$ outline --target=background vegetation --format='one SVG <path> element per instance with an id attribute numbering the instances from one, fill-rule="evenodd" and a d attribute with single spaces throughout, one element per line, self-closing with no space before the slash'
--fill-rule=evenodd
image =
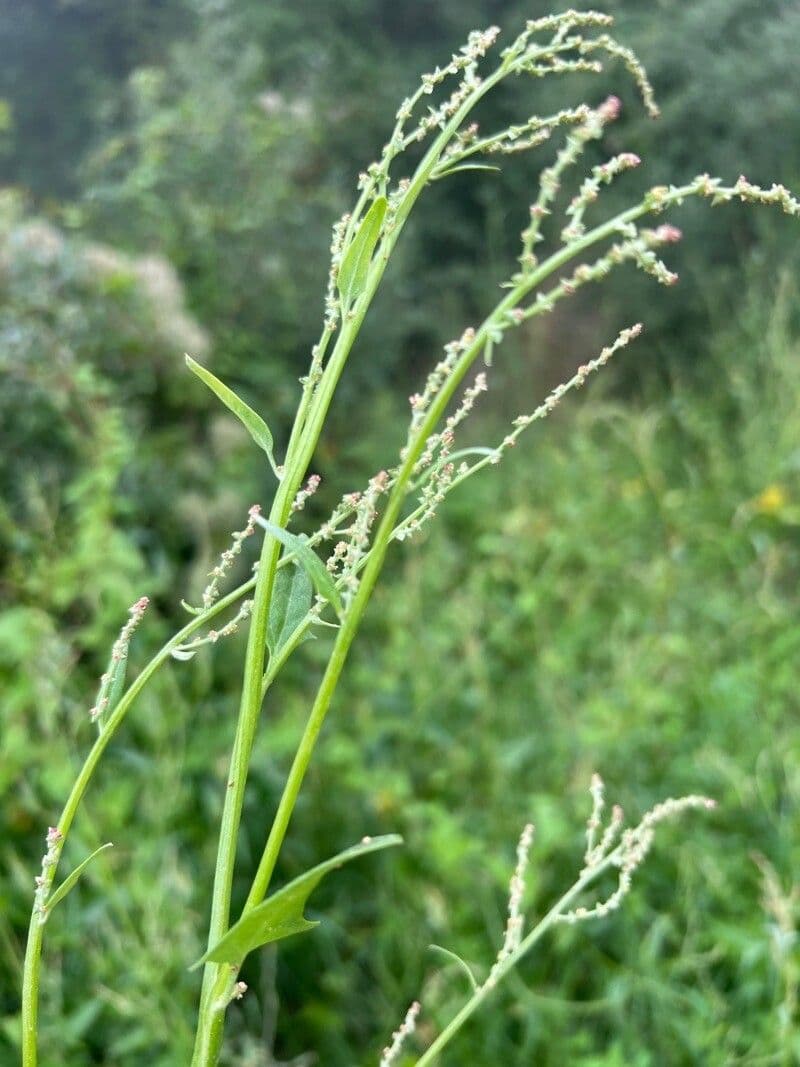
<path id="1" fill-rule="evenodd" d="M 502 465 L 452 498 L 424 542 L 399 548 L 346 680 L 284 852 L 285 878 L 367 833 L 400 830 L 406 849 L 344 872 L 313 901 L 328 920 L 311 938 L 287 942 L 244 974 L 253 991 L 231 1015 L 229 1064 L 257 1066 L 315 1051 L 331 1067 L 369 1064 L 420 988 L 433 1016 L 462 994 L 458 978 L 425 951 L 432 940 L 488 965 L 499 939 L 516 834 L 530 816 L 538 827 L 530 898 L 540 908 L 579 865 L 586 782 L 596 768 L 632 815 L 666 793 L 700 790 L 720 799 L 720 814 L 671 830 L 675 847 L 656 851 L 627 909 L 601 924 L 560 931 L 458 1043 L 446 1063 L 560 1065 L 791 1064 L 800 1060 L 796 874 L 800 866 L 800 774 L 796 666 L 800 643 L 800 362 L 796 238 L 771 213 L 685 209 L 678 289 L 652 292 L 629 273 L 524 338 L 498 362 L 478 432 L 486 437 L 627 323 L 643 317 L 648 335 Z M 86 710 L 126 607 L 145 592 L 157 603 L 140 640 L 154 645 L 175 626 L 179 596 L 201 588 L 210 561 L 267 486 L 247 442 L 183 370 L 182 351 L 203 356 L 282 424 L 318 326 L 330 222 L 349 203 L 355 177 L 380 144 L 399 98 L 474 27 L 545 13 L 541 0 L 448 0 L 402 4 L 373 0 L 286 4 L 273 0 L 33 0 L 0 2 L 0 432 L 5 460 L 0 476 L 0 730 L 0 1062 L 14 1062 L 23 933 L 43 835 L 91 738 Z M 242 646 L 232 643 L 161 673 L 113 747 L 75 831 L 75 853 L 115 841 L 53 921 L 43 1011 L 45 1067 L 186 1063 L 198 982 L 185 971 L 201 944 Z M 609 149 L 634 148 L 645 160 L 642 184 L 708 171 L 800 187 L 800 122 L 797 111 L 800 10 L 787 0 L 667 0 L 647 5 L 623 0 L 605 5 L 650 69 L 665 116 L 655 125 L 631 102 Z M 395 453 L 404 401 L 444 341 L 476 318 L 512 256 L 528 203 L 533 161 L 527 157 L 501 175 L 464 175 L 430 197 L 407 236 L 362 340 L 316 467 L 325 481 L 313 505 L 323 510 Z M 317 671 L 310 643 L 267 709 L 248 798 L 242 866 L 259 850 Z M 621 82 L 612 71 L 600 81 L 562 83 L 560 103 L 599 98 Z"/>

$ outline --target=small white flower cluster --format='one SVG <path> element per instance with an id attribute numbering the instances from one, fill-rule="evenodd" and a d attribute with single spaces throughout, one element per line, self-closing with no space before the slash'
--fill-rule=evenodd
<path id="1" fill-rule="evenodd" d="M 206 610 L 214 604 L 219 595 L 219 583 L 229 571 L 242 550 L 242 543 L 255 532 L 256 517 L 261 513 L 261 505 L 255 504 L 249 509 L 247 526 L 242 530 L 233 533 L 231 547 L 221 554 L 219 562 L 209 573 L 211 580 L 203 592 L 202 597 L 202 610 Z"/>
<path id="2" fill-rule="evenodd" d="M 526 883 L 525 877 L 534 836 L 534 827 L 532 823 L 527 823 L 523 830 L 517 846 L 517 863 L 510 882 L 509 891 L 508 914 L 503 942 L 485 984 L 490 986 L 495 984 L 503 963 L 519 948 L 524 930 L 524 916 L 522 907 Z"/>
<path id="3" fill-rule="evenodd" d="M 656 118 L 660 115 L 660 111 L 655 101 L 653 89 L 645 69 L 632 50 L 620 44 L 605 33 L 598 38 L 582 40 L 578 47 L 581 54 L 586 55 L 596 51 L 602 51 L 613 57 L 621 60 L 636 84 L 648 113 L 652 118 Z"/>
<path id="4" fill-rule="evenodd" d="M 354 512 L 354 520 L 348 530 L 349 540 L 338 543 L 328 564 L 333 573 L 338 566 L 344 604 L 348 605 L 357 591 L 359 582 L 358 575 L 361 565 L 369 550 L 370 535 L 377 513 L 379 499 L 391 488 L 392 480 L 387 471 L 383 470 L 371 478 L 365 491 L 359 495 Z"/>
<path id="5" fill-rule="evenodd" d="M 492 26 L 484 30 L 471 32 L 466 43 L 457 54 L 453 54 L 449 63 L 443 68 L 438 67 L 431 73 L 423 74 L 421 80 L 422 94 L 429 95 L 449 76 L 453 76 L 461 72 L 467 72 L 483 57 L 494 44 L 500 32 L 499 26 Z"/>
<path id="6" fill-rule="evenodd" d="M 586 104 L 574 108 L 563 109 L 554 115 L 543 117 L 531 116 L 526 123 L 511 126 L 494 137 L 482 142 L 479 150 L 489 153 L 499 153 L 510 154 L 538 146 L 550 138 L 559 126 L 586 122 L 590 114 L 590 109 Z"/>
<path id="7" fill-rule="evenodd" d="M 590 176 L 585 179 L 579 191 L 566 210 L 566 215 L 572 219 L 569 225 L 562 230 L 561 239 L 563 243 L 567 244 L 583 235 L 586 231 L 582 220 L 587 207 L 598 199 L 601 186 L 610 183 L 618 175 L 641 164 L 641 159 L 633 153 L 627 152 L 617 155 L 605 163 L 593 167 Z"/>
<path id="8" fill-rule="evenodd" d="M 607 898 L 590 907 L 581 906 L 557 915 L 557 921 L 570 924 L 606 916 L 619 907 L 630 890 L 634 873 L 646 857 L 653 842 L 657 825 L 666 820 L 693 809 L 712 810 L 717 806 L 711 798 L 695 795 L 666 799 L 647 812 L 636 827 L 622 831 L 623 813 L 619 805 L 613 808 L 611 817 L 598 843 L 597 836 L 602 827 L 602 817 L 604 809 L 604 789 L 602 780 L 595 774 L 590 788 L 593 804 L 586 831 L 587 845 L 581 879 L 587 878 L 609 866 L 617 867 L 619 871 L 617 886 Z"/>
<path id="9" fill-rule="evenodd" d="M 299 490 L 292 504 L 292 512 L 296 512 L 302 510 L 306 502 L 317 490 L 321 482 L 320 475 L 313 474 L 308 477 L 305 487 Z"/>
<path id="10" fill-rule="evenodd" d="M 578 11 L 574 9 L 568 9 L 567 11 L 534 19 L 527 20 L 525 31 L 520 35 L 520 39 L 527 39 L 536 34 L 553 31 L 557 31 L 560 35 L 574 28 L 603 26 L 608 27 L 613 25 L 613 17 L 605 13 L 597 11 Z"/>
<path id="11" fill-rule="evenodd" d="M 308 539 L 308 544 L 312 545 L 322 542 L 331 540 L 335 537 L 348 533 L 348 528 L 342 526 L 353 514 L 358 506 L 362 494 L 357 491 L 345 494 L 330 516 L 322 525 L 317 532 Z"/>
<path id="12" fill-rule="evenodd" d="M 567 169 L 576 163 L 588 143 L 601 137 L 607 125 L 619 116 L 621 104 L 617 97 L 611 95 L 597 108 L 589 111 L 586 120 L 571 133 L 567 137 L 564 147 L 559 151 L 553 164 L 542 171 L 540 178 L 540 190 L 536 202 L 530 207 L 530 223 L 521 235 L 523 248 L 519 260 L 523 275 L 533 270 L 538 263 L 533 249 L 543 238 L 540 231 L 543 220 L 550 212 L 550 206 L 560 190 L 562 176 Z"/>
<path id="13" fill-rule="evenodd" d="M 49 827 L 46 837 L 46 851 L 42 861 L 41 874 L 35 878 L 35 891 L 34 906 L 40 922 L 44 922 L 46 918 L 46 906 L 55 868 L 57 864 L 63 844 L 63 835 L 57 827 Z"/>
<path id="14" fill-rule="evenodd" d="M 580 366 L 573 377 L 556 387 L 538 407 L 530 414 L 518 416 L 513 422 L 514 430 L 506 436 L 490 457 L 490 462 L 494 464 L 498 463 L 507 449 L 514 446 L 520 434 L 533 423 L 544 418 L 552 412 L 566 393 L 583 385 L 590 375 L 608 363 L 615 353 L 626 346 L 642 332 L 643 325 L 639 323 L 621 331 L 613 343 L 602 350 L 599 356 Z"/>
<path id="15" fill-rule="evenodd" d="M 656 278 L 661 284 L 672 285 L 678 281 L 678 275 L 668 269 L 656 254 L 654 248 L 681 240 L 681 230 L 671 225 L 665 224 L 654 229 L 638 229 L 629 223 L 623 230 L 626 240 L 613 244 L 605 254 L 590 264 L 581 264 L 574 269 L 572 274 L 547 292 L 539 292 L 533 302 L 520 311 L 516 321 L 521 322 L 551 310 L 559 300 L 572 295 L 583 285 L 604 279 L 613 268 L 627 262 L 632 262 L 640 269 Z"/>
<path id="16" fill-rule="evenodd" d="M 188 660 L 193 658 L 199 648 L 211 644 L 215 644 L 221 639 L 237 633 L 242 623 L 248 619 L 252 611 L 253 603 L 252 599 L 246 599 L 242 603 L 236 615 L 220 629 L 210 629 L 205 636 L 200 637 L 190 642 L 177 646 L 171 650 L 172 657 L 178 660 Z"/>
<path id="17" fill-rule="evenodd" d="M 597 840 L 598 833 L 602 827 L 602 820 L 605 807 L 604 782 L 596 772 L 592 777 L 590 785 L 590 794 L 592 801 L 592 810 L 586 826 L 586 847 L 582 875 L 600 863 L 617 837 L 624 817 L 622 809 L 618 804 L 613 807 L 611 819 L 599 842 Z"/>
<path id="18" fill-rule="evenodd" d="M 384 1048 L 378 1067 L 390 1067 L 397 1063 L 406 1041 L 415 1032 L 417 1019 L 421 1010 L 421 1004 L 417 1000 L 411 1004 L 401 1025 L 392 1035 L 392 1044 Z"/>
<path id="19" fill-rule="evenodd" d="M 530 425 L 551 413 L 566 393 L 581 386 L 591 374 L 606 364 L 619 349 L 625 346 L 642 332 L 642 324 L 637 324 L 622 331 L 612 345 L 603 349 L 598 357 L 580 366 L 572 378 L 558 386 L 532 413 L 517 417 L 513 423 L 513 429 L 494 449 L 481 449 L 484 457 L 470 465 L 463 461 L 455 471 L 449 462 L 449 470 L 437 471 L 436 491 L 431 500 L 424 492 L 418 507 L 396 527 L 392 535 L 395 540 L 401 541 L 414 535 L 428 518 L 432 517 L 436 507 L 445 496 L 465 480 L 491 464 L 498 464 L 506 451 L 515 445 L 518 438 Z"/>
<path id="20" fill-rule="evenodd" d="M 220 583 L 226 576 L 241 553 L 244 541 L 254 534 L 257 521 L 261 513 L 261 505 L 253 504 L 248 512 L 248 522 L 244 529 L 233 533 L 231 546 L 221 554 L 219 562 L 209 573 L 211 580 L 202 594 L 202 608 L 195 608 L 182 601 L 183 606 L 192 614 L 198 615 L 212 607 L 219 597 Z M 221 639 L 238 632 L 240 625 L 250 616 L 253 600 L 244 600 L 235 616 L 220 629 L 210 629 L 205 636 L 201 636 L 190 642 L 177 646 L 171 650 L 172 657 L 178 660 L 188 660 L 193 658 L 199 648 L 208 644 L 215 644 Z"/>
<path id="21" fill-rule="evenodd" d="M 520 69 L 535 77 L 544 77 L 554 74 L 579 73 L 602 73 L 602 63 L 598 60 L 589 60 L 582 58 L 569 59 L 558 56 L 552 56 L 544 62 L 527 61 L 520 63 Z"/>
<path id="22" fill-rule="evenodd" d="M 601 52 L 613 58 L 621 60 L 637 85 L 648 113 L 655 118 L 659 114 L 652 88 L 645 70 L 633 52 L 605 33 L 597 37 L 584 38 L 580 33 L 567 36 L 576 28 L 606 28 L 614 24 L 611 17 L 599 12 L 579 12 L 571 10 L 561 14 L 529 21 L 525 29 L 510 47 L 503 52 L 503 59 L 516 74 L 524 72 L 537 76 L 570 72 L 600 72 L 603 65 L 597 60 L 589 58 L 593 53 Z M 555 34 L 547 45 L 532 39 L 547 31 Z"/>
<path id="23" fill-rule="evenodd" d="M 591 109 L 584 104 L 574 108 L 566 108 L 552 115 L 544 117 L 533 115 L 524 123 L 510 126 L 496 133 L 482 138 L 478 137 L 479 128 L 477 123 L 472 123 L 456 134 L 443 153 L 440 164 L 434 169 L 433 176 L 437 178 L 443 177 L 465 160 L 477 154 L 511 154 L 529 150 L 546 142 L 560 126 L 587 122 Z"/>
<path id="24" fill-rule="evenodd" d="M 673 204 L 681 204 L 687 196 L 698 195 L 710 199 L 712 206 L 727 203 L 737 198 L 744 202 L 778 206 L 787 214 L 795 216 L 800 215 L 800 201 L 782 184 L 774 184 L 768 189 L 755 185 L 741 175 L 732 187 L 723 187 L 721 179 L 705 174 L 700 174 L 686 187 L 680 188 L 673 185 L 667 186 L 663 185 L 651 188 L 645 196 L 644 202 L 649 209 L 658 213 Z"/>
<path id="25" fill-rule="evenodd" d="M 455 430 L 471 412 L 478 396 L 487 389 L 486 374 L 481 372 L 475 378 L 473 384 L 465 389 L 458 407 L 447 419 L 442 431 L 431 434 L 427 439 L 425 449 L 414 468 L 414 475 L 425 475 L 419 498 L 419 506 L 408 519 L 397 527 L 393 535 L 395 540 L 401 541 L 411 537 L 428 521 L 434 517 L 438 506 L 452 487 L 456 471 L 455 465 L 449 458 L 455 438 Z"/>
<path id="26" fill-rule="evenodd" d="M 732 189 L 721 189 L 721 180 L 705 174 L 697 177 L 693 184 L 693 192 L 711 198 L 713 206 L 737 198 L 744 202 L 781 206 L 784 213 L 795 216 L 800 215 L 800 202 L 784 185 L 775 183 L 768 189 L 756 185 L 740 175 Z"/>
<path id="27" fill-rule="evenodd" d="M 330 250 L 331 262 L 328 277 L 325 301 L 325 319 L 324 324 L 326 332 L 332 332 L 336 329 L 340 314 L 339 300 L 337 294 L 337 279 L 345 242 L 352 216 L 346 212 L 333 226 Z M 312 364 L 308 375 L 303 384 L 310 380 L 312 385 L 316 384 L 321 368 L 322 349 L 318 345 L 312 352 Z"/>
<path id="28" fill-rule="evenodd" d="M 539 56 L 551 54 L 553 49 L 561 45 L 571 30 L 581 28 L 610 27 L 613 23 L 613 17 L 596 11 L 581 12 L 571 9 L 561 13 L 527 21 L 526 26 L 511 45 L 502 52 L 502 58 L 516 70 L 520 69 L 518 64 L 532 61 Z M 541 45 L 531 39 L 546 32 L 555 34 L 548 45 Z M 572 44 L 582 39 L 578 36 L 568 39 Z"/>
<path id="29" fill-rule="evenodd" d="M 422 424 L 433 400 L 449 377 L 456 365 L 460 356 L 472 345 L 475 337 L 475 330 L 469 326 L 458 339 L 450 342 L 444 346 L 445 355 L 429 374 L 422 393 L 413 394 L 409 399 L 412 411 L 412 417 L 409 429 L 409 441 L 414 437 Z"/>
<path id="30" fill-rule="evenodd" d="M 705 796 L 690 795 L 661 802 L 647 812 L 636 827 L 623 831 L 623 812 L 619 806 L 614 806 L 607 826 L 602 826 L 605 803 L 603 781 L 596 773 L 591 780 L 590 791 L 592 806 L 586 827 L 586 845 L 583 868 L 575 882 L 526 934 L 523 908 L 525 881 L 534 834 L 534 826 L 530 823 L 524 827 L 517 848 L 517 861 L 509 886 L 508 911 L 503 941 L 484 982 L 478 982 L 470 965 L 448 949 L 440 949 L 468 975 L 472 989 L 471 998 L 455 1018 L 462 1019 L 499 983 L 554 923 L 574 924 L 586 920 L 605 916 L 620 906 L 631 887 L 633 875 L 645 858 L 653 842 L 656 828 L 661 822 L 690 810 L 711 810 L 717 805 Z M 606 872 L 615 868 L 619 871 L 618 885 L 609 897 L 591 907 L 579 906 L 569 911 L 570 903 Z M 413 1031 L 420 1006 L 415 1002 L 402 1025 L 394 1035 L 393 1043 L 384 1050 L 379 1067 L 389 1067 L 396 1062 L 406 1038 Z M 444 1045 L 440 1035 L 423 1059 Z M 452 1021 L 447 1032 L 456 1029 Z"/>
<path id="31" fill-rule="evenodd" d="M 396 123 L 391 136 L 383 148 L 379 162 L 371 164 L 359 177 L 358 188 L 366 193 L 388 181 L 390 168 L 394 159 L 412 144 L 423 140 L 429 133 L 438 128 L 456 113 L 469 96 L 481 84 L 475 67 L 495 42 L 500 29 L 494 26 L 482 31 L 476 31 L 471 34 L 465 46 L 443 67 L 436 67 L 434 71 L 423 75 L 418 89 L 409 97 L 403 100 L 396 114 Z M 408 133 L 405 128 L 422 98 L 431 95 L 447 78 L 463 74 L 462 79 L 447 101 L 428 111 Z"/>
<path id="32" fill-rule="evenodd" d="M 413 131 L 405 137 L 403 147 L 405 148 L 413 141 L 421 142 L 433 131 L 444 128 L 448 120 L 457 112 L 468 97 L 480 84 L 480 79 L 475 72 L 475 66 L 467 67 L 463 79 L 449 97 L 436 108 L 429 107 L 427 115 L 422 117 Z"/>
<path id="33" fill-rule="evenodd" d="M 118 637 L 112 648 L 111 658 L 107 671 L 101 676 L 98 694 L 94 705 L 89 712 L 89 717 L 92 722 L 97 721 L 109 708 L 110 699 L 115 680 L 124 669 L 127 661 L 129 646 L 134 633 L 142 618 L 149 604 L 149 598 L 145 596 L 141 598 L 129 608 L 129 618 L 122 628 Z"/>

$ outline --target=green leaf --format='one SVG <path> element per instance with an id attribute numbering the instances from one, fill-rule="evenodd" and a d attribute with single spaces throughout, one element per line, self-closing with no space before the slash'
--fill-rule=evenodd
<path id="1" fill-rule="evenodd" d="M 297 560 L 305 569 L 313 582 L 318 594 L 330 602 L 338 614 L 341 615 L 343 607 L 340 595 L 328 570 L 317 555 L 302 538 L 272 523 L 261 516 L 255 516 L 255 521 L 271 535 L 295 554 Z"/>
<path id="2" fill-rule="evenodd" d="M 303 914 L 306 903 L 311 893 L 327 874 L 354 859 L 366 854 L 401 844 L 403 839 L 398 835 L 385 835 L 380 837 L 368 838 L 306 872 L 244 915 L 228 931 L 221 940 L 191 966 L 192 971 L 206 962 L 240 964 L 252 950 L 291 935 L 311 929 L 319 923 L 307 920 Z"/>
<path id="3" fill-rule="evenodd" d="M 75 886 L 85 869 L 98 854 L 108 848 L 113 847 L 113 843 L 109 842 L 102 845 L 97 849 L 73 870 L 64 880 L 61 884 L 50 896 L 46 902 L 46 908 L 49 911 L 65 897 Z"/>
<path id="4" fill-rule="evenodd" d="M 127 669 L 128 655 L 126 651 L 116 664 L 109 688 L 108 699 L 107 714 L 111 713 L 117 704 L 123 692 Z"/>
<path id="5" fill-rule="evenodd" d="M 372 256 L 379 237 L 387 208 L 387 199 L 380 195 L 373 202 L 369 210 L 362 220 L 358 230 L 342 259 L 339 269 L 337 283 L 343 303 L 346 307 L 362 292 L 365 286 Z"/>
<path id="6" fill-rule="evenodd" d="M 445 169 L 435 171 L 432 176 L 434 180 L 440 180 L 458 172 L 471 170 L 500 172 L 501 168 L 495 165 L 464 163 L 465 164 L 455 165 Z"/>
<path id="7" fill-rule="evenodd" d="M 431 944 L 427 947 L 443 955 L 451 962 L 457 965 L 463 972 L 466 976 L 473 992 L 477 992 L 479 988 L 478 983 L 471 969 L 464 959 L 454 952 L 442 946 L 435 944 Z"/>
<path id="8" fill-rule="evenodd" d="M 254 411 L 233 391 L 207 369 L 186 355 L 185 360 L 188 367 L 221 401 L 241 422 L 248 431 L 257 445 L 265 451 L 274 470 L 275 466 L 273 454 L 273 437 L 265 421 Z"/>
<path id="9" fill-rule="evenodd" d="M 193 648 L 189 650 L 177 647 L 172 649 L 170 653 L 173 658 L 179 661 L 189 661 L 195 657 L 197 650 Z"/>
<path id="10" fill-rule="evenodd" d="M 278 569 L 275 579 L 269 615 L 267 643 L 271 656 L 275 656 L 309 612 L 312 603 L 313 587 L 310 577 L 304 568 L 291 564 Z"/>
<path id="11" fill-rule="evenodd" d="M 97 716 L 96 723 L 98 730 L 102 730 L 105 721 L 119 701 L 123 691 L 127 668 L 127 652 L 118 659 L 114 659 L 113 654 L 103 675 L 101 681 L 95 701 L 95 707 L 100 708 L 105 701 L 103 709 Z"/>

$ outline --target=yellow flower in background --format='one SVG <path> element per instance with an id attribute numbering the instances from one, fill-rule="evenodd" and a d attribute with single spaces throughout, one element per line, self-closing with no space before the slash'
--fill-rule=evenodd
<path id="1" fill-rule="evenodd" d="M 754 510 L 762 514 L 771 515 L 777 514 L 788 502 L 788 497 L 786 492 L 783 487 L 777 484 L 770 484 L 756 497 L 753 503 Z"/>

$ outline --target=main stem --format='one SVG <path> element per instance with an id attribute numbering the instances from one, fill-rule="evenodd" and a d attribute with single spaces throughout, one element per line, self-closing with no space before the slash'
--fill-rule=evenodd
<path id="1" fill-rule="evenodd" d="M 445 145 L 475 102 L 502 76 L 500 70 L 481 85 L 434 142 L 420 164 L 394 220 L 394 230 L 384 238 L 356 308 L 346 314 L 342 329 L 314 396 L 304 396 L 296 418 L 287 451 L 284 476 L 270 512 L 270 522 L 284 527 L 289 518 L 292 502 L 314 452 L 340 375 L 406 218 L 425 185 Z M 249 760 L 260 710 L 268 615 L 280 545 L 272 538 L 267 538 L 262 551 L 244 669 L 243 690 L 223 813 L 209 929 L 209 948 L 223 936 L 228 926 L 237 837 Z M 340 629 L 320 690 L 324 712 L 314 711 L 300 745 L 272 827 L 265 854 L 247 901 L 246 909 L 263 900 L 313 746 L 367 601 L 368 594 L 357 611 L 351 610 Z M 209 963 L 205 969 L 192 1067 L 212 1067 L 217 1063 L 223 1036 L 225 1013 L 231 988 L 231 967 Z M 377 566 L 369 586 L 370 591 L 381 565 Z M 396 518 L 403 497 L 397 499 Z M 320 725 L 313 730 L 315 717 Z"/>
<path id="2" fill-rule="evenodd" d="M 463 354 L 447 383 L 438 395 L 409 449 L 399 473 L 377 533 L 357 592 L 339 632 L 296 754 L 261 861 L 245 906 L 244 912 L 260 903 L 266 894 L 289 822 L 318 737 L 352 643 L 378 576 L 415 467 L 428 439 L 444 413 L 458 386 L 483 348 L 492 325 L 555 271 L 586 248 L 614 233 L 620 224 L 635 219 L 652 209 L 642 203 L 591 231 L 578 241 L 554 254 L 512 290 L 480 327 L 473 341 Z M 688 192 L 688 187 L 675 194 Z"/>
<path id="3" fill-rule="evenodd" d="M 266 535 L 259 565 L 243 677 L 243 687 L 222 815 L 209 930 L 208 948 L 220 940 L 228 928 L 236 849 L 248 769 L 264 691 L 263 682 L 269 609 L 281 545 L 275 538 Z M 344 323 L 313 402 L 302 404 L 297 414 L 287 450 L 284 476 L 274 499 L 269 518 L 274 525 L 285 527 L 291 514 L 291 506 L 314 452 L 340 375 L 384 268 L 374 278 L 356 314 Z M 204 969 L 198 1024 L 192 1065 L 216 1065 L 222 1042 L 227 992 L 231 989 L 230 967 L 209 962 Z"/>

